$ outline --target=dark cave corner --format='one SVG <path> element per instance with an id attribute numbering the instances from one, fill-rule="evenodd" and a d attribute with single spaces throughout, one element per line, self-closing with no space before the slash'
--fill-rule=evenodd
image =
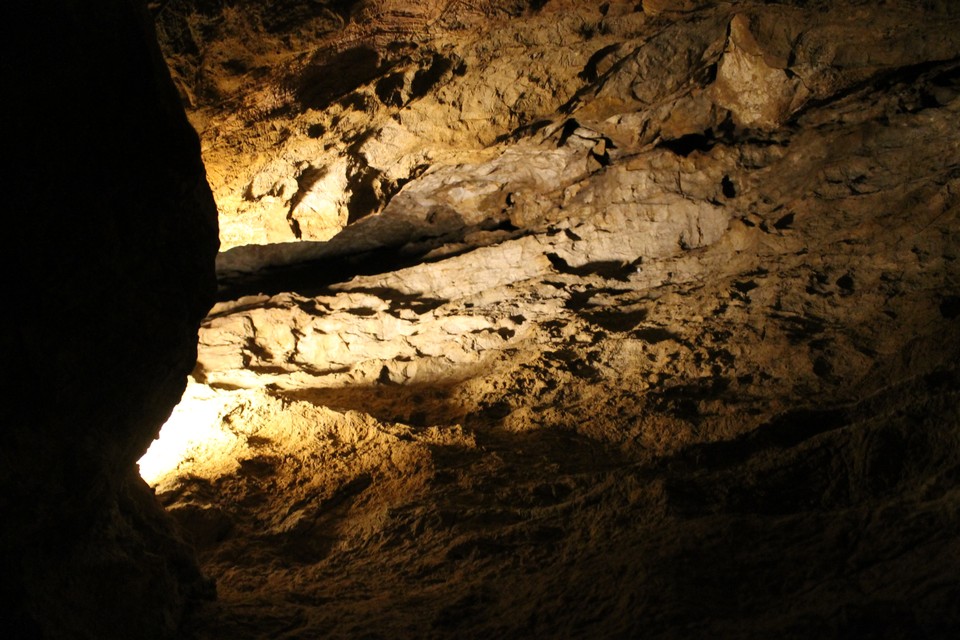
<path id="1" fill-rule="evenodd" d="M 0 452 L 0 571 L 1 627 L 5 638 L 176 638 L 184 615 L 197 601 L 213 596 L 212 583 L 202 576 L 193 554 L 138 473 L 136 464 L 179 399 L 195 360 L 197 331 L 215 292 L 214 260 L 218 246 L 216 208 L 205 177 L 197 135 L 189 125 L 159 51 L 146 8 L 136 0 L 106 0 L 95 13 L 77 2 L 67 0 L 4 8 L 3 80 L 8 89 L 7 118 L 20 133 L 6 151 L 14 159 L 8 208 L 21 219 L 16 232 L 7 234 L 7 252 L 17 275 L 8 290 L 13 326 L 2 332 L 8 372 L 17 372 L 6 386 L 8 409 Z"/>

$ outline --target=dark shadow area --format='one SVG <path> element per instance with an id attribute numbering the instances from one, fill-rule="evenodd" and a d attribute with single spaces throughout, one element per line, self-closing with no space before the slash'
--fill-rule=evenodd
<path id="1" fill-rule="evenodd" d="M 414 255 L 397 248 L 382 248 L 349 256 L 338 256 L 317 260 L 310 260 L 288 265 L 263 268 L 255 272 L 232 275 L 219 275 L 217 301 L 235 300 L 246 295 L 260 294 L 273 295 L 284 292 L 295 293 L 306 296 L 321 295 L 330 285 L 345 282 L 356 276 L 381 274 L 409 267 L 421 262 L 421 256 Z"/>
<path id="2" fill-rule="evenodd" d="M 608 279 L 626 282 L 635 270 L 635 264 L 618 261 L 601 261 L 593 262 L 576 267 L 570 266 L 565 259 L 554 253 L 548 253 L 547 257 L 554 269 L 559 273 L 580 276 L 596 275 Z"/>
<path id="3" fill-rule="evenodd" d="M 414 100 L 424 97 L 434 87 L 451 73 L 464 74 L 466 70 L 463 62 L 456 58 L 436 54 L 431 57 L 430 65 L 420 69 L 415 73 L 411 83 L 409 100 Z"/>
<path id="4" fill-rule="evenodd" d="M 312 63 L 296 78 L 296 86 L 291 87 L 298 102 L 305 108 L 322 109 L 378 76 L 384 71 L 379 53 L 375 49 L 365 46 L 360 46 L 328 55 L 325 51 L 313 55 L 316 62 Z"/>

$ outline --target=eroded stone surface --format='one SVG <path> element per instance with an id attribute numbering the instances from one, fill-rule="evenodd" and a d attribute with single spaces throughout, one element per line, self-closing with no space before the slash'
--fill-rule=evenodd
<path id="1" fill-rule="evenodd" d="M 856 3 L 779 4 L 674 2 L 584 3 L 554 1 L 532 5 L 502 2 L 431 4 L 405 15 L 392 3 L 357 3 L 348 19 L 294 65 L 245 76 L 248 103 L 285 105 L 269 117 L 240 109 L 225 116 L 199 102 L 194 117 L 209 123 L 206 152 L 215 167 L 239 147 L 239 121 L 255 123 L 245 142 L 258 153 L 230 159 L 235 183 L 219 182 L 223 199 L 251 184 L 250 220 L 305 186 L 332 195 L 320 166 L 349 183 L 336 207 L 353 222 L 330 240 L 232 248 L 218 258 L 223 298 L 202 326 L 195 388 L 218 399 L 214 426 L 230 447 L 190 458 L 157 481 L 165 501 L 197 538 L 205 568 L 218 577 L 220 600 L 196 618 L 198 634 L 208 638 L 278 635 L 453 637 L 677 637 L 946 636 L 957 627 L 960 435 L 957 235 L 959 207 L 957 9 L 950 3 L 887 3 L 882 10 Z M 351 68 L 356 86 L 324 84 L 319 72 L 335 64 Z M 274 89 L 281 80 L 296 89 L 285 98 Z"/>

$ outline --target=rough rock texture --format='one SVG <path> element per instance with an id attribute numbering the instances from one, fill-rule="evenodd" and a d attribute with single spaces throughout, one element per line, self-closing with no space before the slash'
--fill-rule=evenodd
<path id="1" fill-rule="evenodd" d="M 195 361 L 197 328 L 215 293 L 213 262 L 217 247 L 216 209 L 204 177 L 196 133 L 191 129 L 164 66 L 147 11 L 136 1 L 110 0 L 92 9 L 80 2 L 34 2 L 5 9 L 2 63 L 7 131 L 5 181 L 7 275 L 4 288 L 6 316 L 2 351 L 6 370 L 3 437 L 0 446 L 0 634 L 7 638 L 173 638 L 186 606 L 210 588 L 173 525 L 136 472 L 136 464 L 178 400 Z"/>
<path id="2" fill-rule="evenodd" d="M 202 638 L 570 637 L 954 637 L 960 625 L 960 269 L 960 13 L 953 2 L 508 2 L 171 2 L 156 14 L 193 121 L 199 124 L 230 251 L 220 254 L 221 300 L 204 323 L 189 398 L 178 412 L 179 451 L 168 469 L 153 465 L 150 482 L 191 534 L 221 597 L 194 617 L 195 631 Z"/>

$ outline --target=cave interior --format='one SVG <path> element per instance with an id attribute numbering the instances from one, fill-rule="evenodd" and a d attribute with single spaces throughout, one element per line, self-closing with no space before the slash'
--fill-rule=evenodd
<path id="1" fill-rule="evenodd" d="M 8 127 L 6 405 L 0 464 L 0 633 L 4 638 L 207 640 L 342 638 L 956 638 L 960 628 L 960 4 L 947 0 L 824 1 L 579 0 L 103 0 L 96 9 L 76 0 L 45 0 L 5 9 L 2 64 Z"/>

